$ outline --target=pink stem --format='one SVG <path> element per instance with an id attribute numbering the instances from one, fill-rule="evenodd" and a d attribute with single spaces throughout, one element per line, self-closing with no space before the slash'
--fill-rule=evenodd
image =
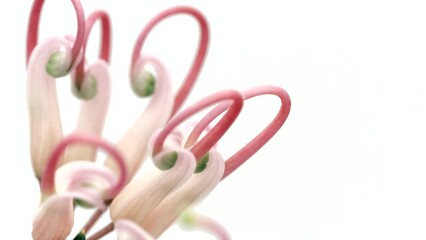
<path id="1" fill-rule="evenodd" d="M 153 154 L 154 155 L 158 154 L 162 149 L 164 141 L 168 134 L 170 134 L 175 127 L 194 114 L 218 102 L 226 100 L 232 100 L 232 103 L 227 112 L 217 124 L 199 141 L 191 147 L 191 151 L 197 160 L 199 160 L 210 150 L 229 128 L 238 116 L 243 106 L 242 97 L 240 93 L 234 90 L 224 90 L 206 97 L 195 104 L 182 111 L 172 118 L 162 131 L 158 134 L 154 143 Z"/>
<path id="2" fill-rule="evenodd" d="M 105 212 L 107 208 L 103 209 L 97 209 L 95 213 L 93 214 L 89 220 L 84 226 L 80 232 L 85 232 L 86 234 L 91 230 L 94 225 Z"/>
<path id="3" fill-rule="evenodd" d="M 59 164 L 60 158 L 64 151 L 69 145 L 78 144 L 87 144 L 104 149 L 107 153 L 113 156 L 117 163 L 119 167 L 120 171 L 120 177 L 115 186 L 109 189 L 107 196 L 111 198 L 113 197 L 125 186 L 127 177 L 127 172 L 125 163 L 124 159 L 121 154 L 112 144 L 101 138 L 95 136 L 79 134 L 71 134 L 63 139 L 55 148 L 52 152 L 47 162 L 46 168 L 41 184 L 41 190 L 43 194 L 49 195 L 54 193 L 55 183 L 55 172 Z"/>
<path id="4" fill-rule="evenodd" d="M 241 92 L 245 100 L 261 95 L 271 94 L 279 97 L 281 101 L 281 106 L 275 118 L 255 137 L 242 148 L 226 160 L 225 171 L 222 179 L 224 179 L 239 167 L 268 142 L 282 126 L 286 120 L 289 114 L 291 103 L 289 96 L 284 89 L 274 86 L 260 86 Z M 198 123 L 189 136 L 186 145 L 191 144 L 196 141 L 206 127 L 218 116 L 224 111 L 229 108 L 229 103 L 225 103 L 218 106 L 211 111 Z"/>
<path id="5" fill-rule="evenodd" d="M 143 30 L 138 37 L 132 55 L 131 72 L 133 72 L 135 65 L 139 58 L 141 54 L 141 50 L 146 39 L 151 30 L 160 22 L 166 18 L 178 14 L 187 14 L 195 18 L 198 22 L 201 30 L 200 34 L 201 34 L 198 48 L 197 53 L 190 69 L 188 73 L 176 94 L 172 113 L 171 117 L 177 112 L 185 100 L 191 90 L 200 71 L 206 55 L 208 46 L 209 38 L 209 29 L 207 21 L 201 12 L 193 8 L 184 6 L 174 7 L 175 8 L 168 9 L 162 12 L 152 19 Z"/>
<path id="6" fill-rule="evenodd" d="M 29 21 L 27 35 L 27 44 L 26 63 L 28 64 L 29 59 L 33 50 L 38 42 L 38 33 L 40 16 L 41 12 L 44 2 L 44 0 L 34 0 L 31 11 Z M 71 0 L 75 10 L 77 18 L 77 29 L 76 38 L 73 45 L 72 50 L 72 58 L 70 68 L 72 67 L 82 47 L 84 39 L 85 29 L 85 23 L 84 18 L 85 20 L 83 9 L 79 0 Z"/>
<path id="7" fill-rule="evenodd" d="M 85 35 L 82 48 L 82 59 L 76 67 L 76 83 L 78 87 L 84 77 L 85 55 L 87 45 L 90 34 L 93 26 L 97 20 L 100 20 L 102 29 L 101 45 L 99 54 L 99 58 L 103 60 L 108 63 L 110 62 L 111 37 L 111 21 L 109 15 L 105 11 L 99 10 L 92 13 L 87 19 L 85 23 L 86 28 Z"/>
<path id="8" fill-rule="evenodd" d="M 97 240 L 105 236 L 114 230 L 114 226 L 113 223 L 110 223 L 104 227 L 97 232 L 93 235 L 87 238 L 87 240 Z"/>
<path id="9" fill-rule="evenodd" d="M 183 146 L 191 146 L 195 144 L 198 140 L 198 139 L 204 131 L 208 132 L 212 129 L 209 125 L 212 121 L 227 109 L 229 108 L 230 104 L 226 102 L 219 105 L 213 109 L 200 120 L 195 126 L 187 138 L 186 142 Z"/>

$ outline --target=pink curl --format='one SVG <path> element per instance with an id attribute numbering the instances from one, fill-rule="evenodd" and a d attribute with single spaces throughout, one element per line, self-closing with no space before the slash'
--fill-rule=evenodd
<path id="1" fill-rule="evenodd" d="M 38 42 L 38 33 L 40 16 L 41 12 L 44 2 L 44 0 L 34 0 L 31 11 L 28 25 L 27 36 L 27 42 L 26 63 L 28 64 L 29 59 L 34 49 Z M 71 0 L 75 10 L 77 18 L 77 29 L 76 38 L 73 45 L 72 50 L 72 57 L 70 67 L 71 68 L 76 60 L 81 49 L 83 44 L 85 31 L 85 23 L 84 18 L 85 20 L 83 9 L 79 0 Z"/>
<path id="2" fill-rule="evenodd" d="M 225 161 L 225 171 L 222 179 L 224 179 L 239 167 L 268 142 L 282 126 L 288 117 L 291 106 L 290 98 L 287 92 L 282 88 L 274 86 L 259 86 L 242 92 L 244 100 L 259 96 L 268 94 L 275 95 L 281 99 L 281 106 L 279 111 L 275 117 L 260 133 L 234 154 Z M 189 136 L 186 145 L 192 145 L 211 122 L 224 111 L 229 108 L 229 103 L 223 103 L 212 110 L 198 123 Z"/>
<path id="3" fill-rule="evenodd" d="M 164 128 L 156 137 L 153 148 L 153 155 L 157 154 L 162 150 L 164 141 L 169 133 L 170 134 L 175 127 L 188 118 L 198 112 L 216 103 L 226 100 L 231 100 L 232 103 L 227 112 L 217 124 L 200 140 L 192 146 L 190 150 L 194 155 L 198 162 L 217 142 L 225 133 L 229 128 L 238 116 L 243 106 L 243 99 L 240 93 L 234 90 L 224 90 L 206 97 L 193 105 L 180 112 L 170 120 L 168 124 Z"/>
<path id="4" fill-rule="evenodd" d="M 77 64 L 75 72 L 76 73 L 75 77 L 77 86 L 80 85 L 84 78 L 84 68 L 86 60 L 85 59 L 85 54 L 88 41 L 92 28 L 96 21 L 99 20 L 101 24 L 102 37 L 101 38 L 101 45 L 99 54 L 99 58 L 103 60 L 108 63 L 110 62 L 111 38 L 111 21 L 109 16 L 107 12 L 99 10 L 92 13 L 87 19 L 85 25 L 86 27 L 85 31 L 85 35 L 82 48 L 82 60 Z"/>
<path id="5" fill-rule="evenodd" d="M 208 46 L 209 38 L 209 29 L 207 21 L 203 14 L 197 10 L 193 8 L 184 6 L 179 6 L 168 9 L 162 12 L 153 18 L 147 25 L 140 34 L 137 39 L 133 52 L 132 57 L 131 68 L 130 72 L 132 72 L 141 54 L 141 50 L 146 39 L 151 30 L 159 23 L 163 20 L 171 16 L 179 14 L 187 14 L 195 18 L 198 22 L 201 30 L 200 34 L 201 34 L 198 48 L 197 53 L 195 57 L 191 67 L 188 73 L 176 94 L 173 108 L 171 117 L 177 112 L 187 97 L 193 86 L 198 75 L 200 71 L 206 55 Z"/>
<path id="6" fill-rule="evenodd" d="M 113 197 L 125 186 L 127 177 L 127 171 L 124 159 L 121 153 L 116 149 L 114 145 L 103 139 L 95 136 L 90 135 L 76 134 L 72 134 L 62 139 L 52 152 L 47 162 L 45 172 L 41 182 L 41 192 L 48 195 L 54 193 L 55 181 L 54 175 L 57 168 L 62 155 L 64 151 L 69 145 L 78 144 L 86 144 L 91 145 L 95 147 L 99 147 L 103 149 L 115 159 L 117 163 L 120 170 L 120 177 L 115 186 L 111 188 L 107 195 L 109 197 Z"/>

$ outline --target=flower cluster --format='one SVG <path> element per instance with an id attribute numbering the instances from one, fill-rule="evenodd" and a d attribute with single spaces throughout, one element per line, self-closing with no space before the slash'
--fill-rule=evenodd
<path id="1" fill-rule="evenodd" d="M 28 104 L 30 123 L 31 161 L 36 176 L 40 183 L 41 201 L 33 221 L 33 240 L 60 240 L 68 237 L 74 226 L 74 211 L 76 207 L 95 208 L 94 213 L 74 239 L 99 239 L 114 230 L 119 239 L 156 239 L 179 218 L 188 225 L 216 236 L 220 239 L 230 239 L 229 234 L 220 224 L 209 218 L 186 210 L 209 194 L 221 180 L 227 177 L 264 145 L 283 125 L 290 111 L 290 100 L 286 91 L 276 86 L 260 86 L 243 91 L 225 90 L 209 95 L 181 111 L 181 107 L 192 88 L 202 67 L 209 43 L 208 23 L 202 13 L 192 7 L 180 6 L 165 10 L 152 19 L 141 32 L 134 47 L 130 70 L 130 78 L 133 91 L 137 96 L 151 98 L 145 110 L 129 130 L 115 144 L 103 138 L 102 132 L 108 109 L 111 77 L 110 72 L 111 24 L 109 15 L 104 11 L 95 11 L 86 18 L 79 0 L 71 0 L 76 12 L 78 29 L 75 36 L 54 37 L 38 43 L 39 18 L 45 0 L 34 0 L 29 20 L 27 44 Z M 151 30 L 164 19 L 177 14 L 185 14 L 193 17 L 199 24 L 201 35 L 196 55 L 191 68 L 178 91 L 174 93 L 166 67 L 156 57 L 142 54 L 142 48 Z M 232 125 L 242 109 L 244 101 L 261 95 L 276 95 L 280 100 L 281 106 L 275 118 L 259 134 L 233 155 L 224 159 L 215 145 Z M 74 132 L 64 136 L 62 128 L 55 83 L 55 78 L 70 77 L 74 95 L 81 101 L 79 117 Z M 99 59 L 90 65 L 85 58 L 86 45 L 92 28 L 98 20 L 101 24 L 101 38 Z M 148 155 L 157 168 L 151 176 L 134 177 Z M 107 209 L 110 215 L 111 223 L 89 237 L 88 232 Z M 209 112 L 195 124 L 180 127 L 193 115 L 210 107 Z M 95 163 L 98 151 L 104 151 L 108 156 L 104 164 Z"/>

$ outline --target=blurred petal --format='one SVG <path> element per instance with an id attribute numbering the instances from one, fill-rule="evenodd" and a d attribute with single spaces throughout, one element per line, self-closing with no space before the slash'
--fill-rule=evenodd
<path id="1" fill-rule="evenodd" d="M 230 240 L 231 238 L 229 232 L 218 222 L 206 216 L 196 213 L 192 211 L 185 211 L 180 217 L 178 222 L 179 226 L 185 230 L 190 230 L 194 231 L 196 230 L 205 232 L 215 236 L 218 240 Z"/>
<path id="2" fill-rule="evenodd" d="M 33 222 L 33 227 L 32 236 L 34 240 L 54 240 L 65 239 L 70 233 L 72 229 L 74 223 L 73 200 L 72 196 L 68 195 L 53 195 L 44 201 L 41 206 Z"/>
<path id="3" fill-rule="evenodd" d="M 116 233 L 117 233 L 118 240 L 154 240 L 154 238 L 148 233 L 143 229 L 133 222 L 128 220 L 120 219 L 121 220 L 117 220 L 114 224 Z"/>
<path id="4" fill-rule="evenodd" d="M 58 71 L 62 71 L 63 66 L 69 66 L 68 62 L 71 61 L 71 53 L 69 41 L 63 38 L 54 38 L 46 41 L 36 47 L 31 55 L 28 65 L 27 87 L 29 116 L 30 122 L 31 148 L 31 155 L 33 168 L 37 177 L 40 178 L 44 172 L 46 162 L 50 153 L 62 137 L 62 129 L 58 105 L 56 89 L 55 78 L 51 76 L 52 72 Z M 61 49 L 65 49 L 65 51 L 60 52 Z"/>
<path id="5" fill-rule="evenodd" d="M 95 206 L 102 209 L 105 208 L 104 202 L 108 189 L 114 186 L 117 180 L 112 171 L 105 166 L 85 161 L 75 161 L 64 165 L 58 169 L 55 174 L 56 190 L 57 194 L 66 193 L 72 194 L 76 198 L 92 206 Z"/>
<path id="6" fill-rule="evenodd" d="M 193 174 L 189 180 L 184 185 L 174 192 L 168 195 L 144 220 L 140 225 L 155 237 L 159 237 L 177 218 L 185 209 L 203 198 L 213 190 L 216 185 L 220 182 L 224 171 L 224 164 L 222 156 L 215 150 L 213 148 L 209 153 L 208 161 L 205 169 L 201 172 L 197 174 Z"/>
<path id="7" fill-rule="evenodd" d="M 75 130 L 75 132 L 93 135 L 94 136 L 101 136 L 105 121 L 108 109 L 110 97 L 110 87 L 111 78 L 108 64 L 101 59 L 90 66 L 87 71 L 80 90 L 77 94 L 82 98 L 80 109 L 79 118 Z M 96 156 L 96 149 L 90 146 L 80 145 L 72 146 L 66 151 L 64 162 L 65 163 L 75 160 L 85 160 L 94 161 Z M 83 100 L 86 98 L 90 98 L 90 99 Z M 91 99 L 90 96 L 94 95 Z"/>
<path id="8" fill-rule="evenodd" d="M 146 178 L 138 178 L 131 181 L 113 201 L 110 208 L 110 215 L 112 220 L 115 221 L 122 218 L 131 220 L 139 224 L 166 196 L 179 187 L 188 180 L 194 171 L 196 165 L 196 161 L 193 155 L 189 150 L 183 149 L 176 149 L 174 150 L 165 151 L 156 156 L 156 165 L 168 170 L 162 171 L 154 176 L 151 181 L 146 181 Z"/>

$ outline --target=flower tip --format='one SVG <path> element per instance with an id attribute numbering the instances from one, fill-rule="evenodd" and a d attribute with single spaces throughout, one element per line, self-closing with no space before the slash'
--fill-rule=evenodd
<path id="1" fill-rule="evenodd" d="M 204 155 L 197 163 L 196 168 L 194 172 L 195 173 L 199 173 L 205 170 L 207 166 L 209 159 L 209 155 L 208 153 Z"/>
<path id="2" fill-rule="evenodd" d="M 149 71 L 145 70 L 143 70 L 143 71 L 139 73 L 135 73 L 135 75 L 132 80 L 132 88 L 135 94 L 141 97 L 146 97 L 150 96 L 154 93 L 155 89 L 156 81 L 154 74 Z"/>
<path id="3" fill-rule="evenodd" d="M 70 63 L 69 58 L 67 58 L 66 53 L 62 52 L 57 52 L 52 54 L 49 58 L 48 62 L 46 65 L 46 70 L 52 77 L 57 78 L 62 77 L 68 74 Z"/>
<path id="4" fill-rule="evenodd" d="M 170 152 L 162 154 L 155 158 L 154 163 L 160 170 L 168 170 L 174 167 L 176 163 L 178 157 L 178 153 L 175 151 L 171 152 Z"/>
<path id="5" fill-rule="evenodd" d="M 97 93 L 97 82 L 95 77 L 93 76 L 88 76 L 88 77 L 79 83 L 79 81 L 75 81 L 72 85 L 72 91 L 76 97 L 77 97 L 84 100 L 89 100 L 95 97 Z"/>

